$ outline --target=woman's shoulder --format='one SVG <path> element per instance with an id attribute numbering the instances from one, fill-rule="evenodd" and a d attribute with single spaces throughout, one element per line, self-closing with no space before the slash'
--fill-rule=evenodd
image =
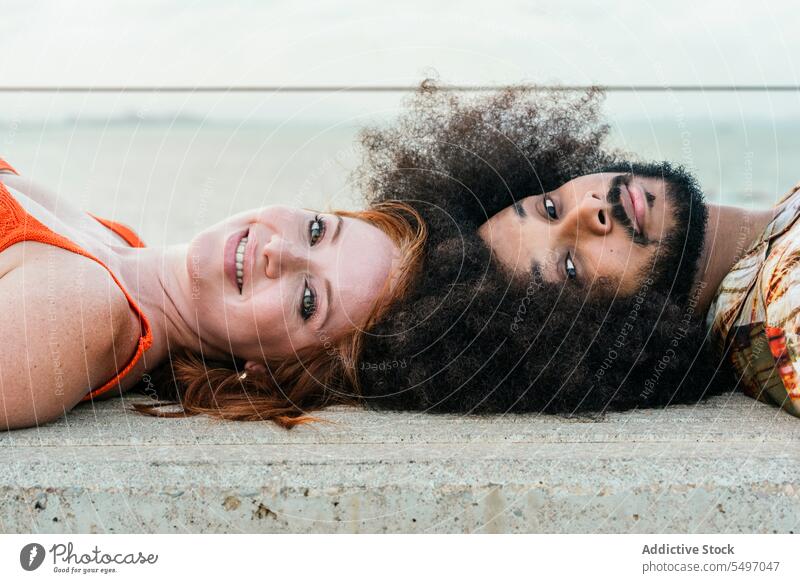
<path id="1" fill-rule="evenodd" d="M 0 181 L 18 195 L 20 194 L 30 199 L 55 216 L 68 222 L 82 217 L 83 211 L 73 203 L 68 197 L 60 196 L 48 188 L 27 176 L 7 173 L 0 173 Z"/>
<path id="2" fill-rule="evenodd" d="M 4 310 L 22 310 L 29 314 L 37 314 L 40 321 L 58 330 L 69 330 L 86 337 L 87 344 L 93 341 L 102 353 L 102 346 L 127 352 L 127 345 L 131 344 L 131 351 L 135 350 L 135 346 L 139 324 L 122 289 L 115 283 L 108 270 L 101 264 L 89 258 L 55 246 L 33 241 L 25 241 L 16 244 L 0 253 L 0 282 L 5 288 Z M 122 357 L 118 351 L 117 359 Z"/>
<path id="3" fill-rule="evenodd" d="M 28 208 L 34 208 L 31 212 L 36 218 L 49 225 L 55 220 L 60 226 L 58 231 L 70 238 L 69 233 L 63 233 L 64 228 L 80 232 L 83 236 L 99 245 L 114 245 L 129 244 L 122 236 L 104 224 L 98 219 L 90 219 L 92 215 L 78 206 L 67 196 L 61 196 L 39 183 L 21 175 L 0 173 L 0 182 L 17 202 Z M 44 220 L 43 215 L 50 217 L 50 221 Z M 33 204 L 26 204 L 26 200 Z"/>
<path id="4" fill-rule="evenodd" d="M 20 300 L 26 298 L 30 292 L 46 288 L 54 301 L 60 308 L 69 310 L 70 305 L 82 305 L 103 303 L 113 308 L 113 314 L 129 310 L 128 300 L 123 292 L 114 281 L 106 267 L 91 258 L 57 246 L 35 241 L 21 241 L 0 252 L 0 278 L 16 274 L 25 281 L 27 289 L 20 290 Z"/>
<path id="5" fill-rule="evenodd" d="M 124 295 L 103 267 L 95 262 L 55 247 L 27 242 L 24 261 L 0 277 L 0 299 L 5 314 L 0 324 L 5 346 L 0 356 L 0 399 L 11 414 L 7 425 L 19 427 L 55 419 L 76 404 L 90 389 L 101 385 L 116 374 L 116 365 L 127 360 L 136 349 L 135 323 Z"/>

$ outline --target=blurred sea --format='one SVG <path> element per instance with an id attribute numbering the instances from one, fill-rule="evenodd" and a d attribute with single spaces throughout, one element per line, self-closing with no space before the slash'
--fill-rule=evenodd
<path id="1" fill-rule="evenodd" d="M 351 119 L 345 123 L 305 122 L 212 122 L 186 117 L 143 120 L 125 117 L 113 119 L 86 119 L 49 122 L 0 120 L 0 154 L 22 173 L 29 175 L 94 214 L 130 224 L 150 246 L 185 241 L 196 232 L 236 212 L 261 205 L 280 203 L 315 208 L 352 208 L 360 206 L 360 197 L 347 180 L 349 172 L 358 164 L 357 135 L 360 126 Z M 739 118 L 680 118 L 611 120 L 612 143 L 647 159 L 662 159 L 693 166 L 710 202 L 767 208 L 800 178 L 800 116 L 778 120 Z"/>

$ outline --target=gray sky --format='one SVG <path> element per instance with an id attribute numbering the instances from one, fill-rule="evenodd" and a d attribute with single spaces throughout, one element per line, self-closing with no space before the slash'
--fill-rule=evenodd
<path id="1" fill-rule="evenodd" d="M 457 2 L 338 0 L 334 2 L 308 1 L 169 2 L 88 0 L 77 2 L 1 1 L 0 84 L 73 85 L 413 84 L 434 70 L 446 83 L 693 84 L 800 84 L 800 39 L 797 30 L 799 10 L 790 2 L 614 1 L 461 0 Z M 285 119 L 290 116 L 304 117 L 355 116 L 397 108 L 399 96 L 116 96 L 0 96 L 0 118 L 19 118 L 73 115 L 171 114 L 176 111 L 212 117 Z M 798 95 L 728 97 L 695 95 L 679 97 L 687 111 L 793 115 L 798 111 Z M 657 116 L 674 114 L 676 104 L 659 97 L 637 95 L 608 99 L 613 114 Z"/>

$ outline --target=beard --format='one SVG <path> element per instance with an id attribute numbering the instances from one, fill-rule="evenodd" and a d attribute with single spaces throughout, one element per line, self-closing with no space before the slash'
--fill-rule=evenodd
<path id="1" fill-rule="evenodd" d="M 649 164 L 625 163 L 602 169 L 602 172 L 622 172 L 627 173 L 613 178 L 607 198 L 612 207 L 611 214 L 626 230 L 636 243 L 645 243 L 646 239 L 634 231 L 632 223 L 621 202 L 621 186 L 636 177 L 662 179 L 665 185 L 666 196 L 672 207 L 675 226 L 662 240 L 657 247 L 652 263 L 645 266 L 637 276 L 640 282 L 648 278 L 653 282 L 652 287 L 680 302 L 687 300 L 696 281 L 698 262 L 703 249 L 708 212 L 702 191 L 696 179 L 682 167 L 662 162 Z M 653 196 L 647 193 L 648 201 Z"/>

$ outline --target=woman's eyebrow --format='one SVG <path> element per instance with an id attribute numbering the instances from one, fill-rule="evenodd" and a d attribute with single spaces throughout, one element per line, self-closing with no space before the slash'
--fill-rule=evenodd
<path id="1" fill-rule="evenodd" d="M 324 279 L 325 295 L 325 313 L 317 329 L 323 329 L 332 312 L 331 291 L 331 286 L 330 281 L 327 277 Z"/>
<path id="2" fill-rule="evenodd" d="M 523 218 L 527 216 L 527 212 L 522 204 L 522 201 L 518 201 L 513 204 L 513 207 L 516 213 L 519 217 Z"/>
<path id="3" fill-rule="evenodd" d="M 325 297 L 325 312 L 317 328 L 321 330 L 323 329 L 331 314 L 332 310 L 332 287 L 329 278 L 325 277 L 324 279 Z M 337 223 L 332 234 L 328 242 L 329 245 L 333 245 L 341 231 L 343 223 L 342 217 L 335 215 L 337 219 Z"/>
<path id="4" fill-rule="evenodd" d="M 343 221 L 342 217 L 335 215 L 338 220 L 334 230 L 329 241 L 330 245 L 334 243 L 340 232 L 342 227 Z"/>

